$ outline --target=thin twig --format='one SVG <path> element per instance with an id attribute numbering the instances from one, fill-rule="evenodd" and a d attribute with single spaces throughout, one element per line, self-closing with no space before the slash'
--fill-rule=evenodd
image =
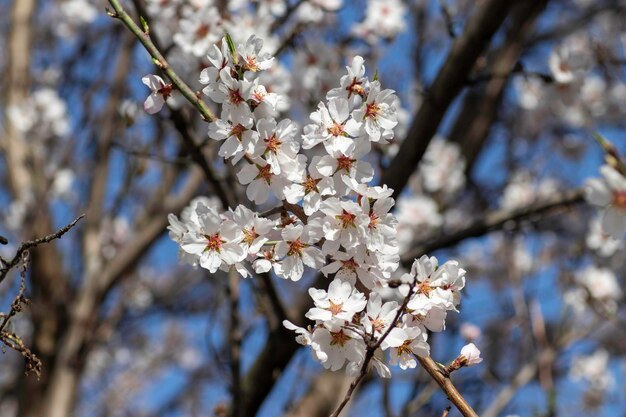
<path id="1" fill-rule="evenodd" d="M 439 4 L 445 23 L 447 31 L 449 35 L 453 40 L 457 36 L 455 31 L 452 16 L 449 9 L 444 0 L 439 0 Z"/>
<path id="2" fill-rule="evenodd" d="M 239 304 L 239 279 L 238 274 L 235 268 L 231 267 L 229 274 L 228 289 L 230 316 L 230 320 L 228 334 L 230 353 L 229 357 L 232 383 L 231 391 L 232 395 L 231 412 L 231 417 L 240 417 L 242 409 L 240 369 L 240 357 L 242 337 L 240 325 Z"/>
<path id="3" fill-rule="evenodd" d="M 49 242 L 56 239 L 59 239 L 72 228 L 76 225 L 79 220 L 83 218 L 86 214 L 82 214 L 70 223 L 56 232 L 41 238 L 25 242 L 20 245 L 13 259 L 6 264 L 0 271 L 0 284 L 5 279 L 9 271 L 17 265 L 20 261 L 24 252 L 41 244 Z"/>
<path id="4" fill-rule="evenodd" d="M 366 351 L 365 357 L 358 376 L 354 379 L 345 395 L 343 399 L 336 409 L 331 415 L 330 417 L 338 417 L 340 413 L 347 404 L 359 384 L 367 374 L 370 362 L 373 357 L 375 352 L 380 346 L 385 339 L 391 332 L 403 315 L 408 304 L 414 292 L 418 278 L 414 278 L 412 285 L 402 304 L 398 310 L 394 318 L 385 332 L 375 343 L 369 343 Z"/>
<path id="5" fill-rule="evenodd" d="M 137 38 L 152 57 L 154 62 L 166 75 L 187 100 L 196 107 L 206 121 L 213 121 L 217 119 L 215 115 L 207 105 L 176 73 L 171 67 L 151 39 L 148 33 L 143 31 L 125 11 L 118 0 L 109 0 L 109 4 L 113 7 L 114 11 L 108 12 L 111 17 L 119 19 Z"/>
<path id="6" fill-rule="evenodd" d="M 518 222 L 549 211 L 574 205 L 583 201 L 583 190 L 571 190 L 534 204 L 524 208 L 511 210 L 505 209 L 492 212 L 485 215 L 468 226 L 458 231 L 451 234 L 445 235 L 438 234 L 434 239 L 426 239 L 415 246 L 408 252 L 403 255 L 401 259 L 402 263 L 406 265 L 425 253 L 429 253 L 435 250 L 451 246 L 468 238 L 481 236 L 489 232 L 503 228 L 508 222 Z"/>

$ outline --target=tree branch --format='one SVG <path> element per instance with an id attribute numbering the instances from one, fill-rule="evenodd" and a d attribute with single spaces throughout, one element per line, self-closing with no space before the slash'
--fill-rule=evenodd
<path id="1" fill-rule="evenodd" d="M 431 357 L 421 357 L 414 355 L 420 364 L 437 383 L 446 394 L 448 398 L 455 406 L 464 417 L 478 417 L 478 415 L 458 391 L 450 379 L 449 374 L 442 369 Z"/>
<path id="2" fill-rule="evenodd" d="M 381 182 L 394 189 L 394 199 L 398 197 L 418 163 L 421 159 L 431 139 L 436 132 L 449 106 L 463 88 L 474 65 L 504 21 L 515 1 L 486 0 L 467 24 L 465 29 L 461 36 L 456 39 L 437 77 L 425 95 L 423 103 L 413 121 L 406 137 L 400 146 L 400 150 L 382 175 Z"/>
<path id="3" fill-rule="evenodd" d="M 582 190 L 571 190 L 558 195 L 554 196 L 541 202 L 536 203 L 524 208 L 511 210 L 503 209 L 492 212 L 477 220 L 469 226 L 454 233 L 442 236 L 438 235 L 432 239 L 426 239 L 417 245 L 401 257 L 401 262 L 406 265 L 410 264 L 415 259 L 426 253 L 454 245 L 468 238 L 477 237 L 481 236 L 489 232 L 500 229 L 506 224 L 510 222 L 519 222 L 547 212 L 577 204 L 584 200 Z"/>

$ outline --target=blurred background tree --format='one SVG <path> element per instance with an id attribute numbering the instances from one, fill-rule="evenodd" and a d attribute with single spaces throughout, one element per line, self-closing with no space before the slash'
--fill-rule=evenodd
<path id="1" fill-rule="evenodd" d="M 425 253 L 458 258 L 469 276 L 462 313 L 450 318 L 448 330 L 431 338 L 432 356 L 442 363 L 454 358 L 464 341 L 474 341 L 483 351 L 484 363 L 455 377 L 457 386 L 481 416 L 622 415 L 626 409 L 624 386 L 626 334 L 623 301 L 625 244 L 604 234 L 595 211 L 581 203 L 584 179 L 596 175 L 604 154 L 591 135 L 601 131 L 623 152 L 626 103 L 626 3 L 622 0 L 419 0 L 415 1 L 267 0 L 135 0 L 124 3 L 136 21 L 144 17 L 153 40 L 184 81 L 200 91 L 199 72 L 209 64 L 205 52 L 228 31 L 239 44 L 255 33 L 278 59 L 261 80 L 268 90 L 288 97 L 277 104 L 280 115 L 304 125 L 328 90 L 335 87 L 354 55 L 362 55 L 386 87 L 395 89 L 403 105 L 391 146 L 376 147 L 372 161 L 379 181 L 394 188 L 404 266 Z M 324 373 L 281 324 L 285 317 L 300 324 L 310 301 L 304 290 L 319 278 L 310 273 L 297 284 L 266 276 L 233 283 L 227 275 L 183 266 L 177 260 L 177 245 L 165 236 L 168 213 L 178 214 L 197 197 L 218 208 L 241 201 L 244 189 L 236 184 L 233 167 L 217 156 L 217 143 L 207 137 L 207 126 L 192 106 L 175 94 L 161 113 L 149 118 L 140 106 L 149 92 L 140 77 L 158 72 L 137 39 L 116 20 L 107 16 L 101 0 L 0 0 L 2 38 L 0 200 L 0 234 L 8 240 L 0 255 L 10 260 L 21 243 L 51 234 L 85 212 L 85 218 L 63 238 L 31 249 L 25 289 L 30 305 L 9 320 L 8 327 L 41 362 L 41 375 L 24 374 L 30 363 L 10 348 L 0 361 L 0 416 L 5 417 L 129 416 L 221 416 L 236 408 L 241 416 L 328 416 L 351 382 L 343 373 Z M 354 397 L 344 415 L 399 416 L 440 416 L 448 402 L 425 371 L 395 372 L 391 382 L 371 376 Z M 14 268 L 0 286 L 5 315 L 20 290 L 20 268 Z"/>

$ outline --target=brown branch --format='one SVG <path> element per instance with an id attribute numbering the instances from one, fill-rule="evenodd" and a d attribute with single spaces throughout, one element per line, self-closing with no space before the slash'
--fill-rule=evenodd
<path id="1" fill-rule="evenodd" d="M 417 278 L 415 276 L 408 293 L 405 297 L 394 318 L 385 332 L 376 340 L 364 340 L 367 346 L 365 357 L 358 376 L 354 380 L 351 384 L 342 401 L 337 408 L 330 417 L 338 417 L 340 413 L 347 403 L 348 403 L 356 388 L 367 374 L 369 370 L 369 365 L 376 351 L 396 326 L 404 314 L 407 306 L 414 293 L 417 282 Z"/>
<path id="2" fill-rule="evenodd" d="M 10 19 L 11 29 L 8 35 L 7 44 L 8 51 L 5 72 L 7 76 L 7 82 L 4 97 L 3 116 L 5 134 L 0 144 L 6 162 L 10 191 L 17 200 L 25 200 L 32 187 L 32 178 L 28 167 L 29 149 L 21 131 L 14 126 L 6 111 L 13 106 L 22 104 L 28 95 L 30 80 L 30 64 L 31 56 L 33 15 L 37 6 L 37 0 L 23 0 L 13 2 Z"/>
<path id="3" fill-rule="evenodd" d="M 150 248 L 152 244 L 164 231 L 168 223 L 167 214 L 171 212 L 177 213 L 184 208 L 195 195 L 202 180 L 202 174 L 197 170 L 192 170 L 189 176 L 181 190 L 176 196 L 171 197 L 165 201 L 158 212 L 152 213 L 149 220 L 144 224 L 143 228 L 135 233 L 133 239 L 129 241 L 120 249 L 115 257 L 109 261 L 99 276 L 99 286 L 102 290 L 99 297 L 103 298 L 108 292 L 124 275 L 129 270 L 136 264 L 144 253 Z"/>
<path id="4" fill-rule="evenodd" d="M 551 79 L 550 74 L 534 73 L 525 70 L 519 60 L 524 50 L 526 41 L 534 29 L 536 19 L 544 9 L 548 0 L 537 1 L 520 3 L 512 12 L 511 21 L 508 26 L 506 38 L 502 46 L 490 54 L 488 73 L 479 75 L 467 81 L 468 85 L 477 85 L 470 89 L 464 99 L 462 110 L 457 117 L 449 136 L 450 141 L 459 143 L 466 161 L 466 173 L 471 173 L 474 164 L 487 140 L 492 126 L 498 115 L 498 107 L 501 102 L 505 89 L 508 85 L 511 74 L 522 74 L 526 76 L 537 76 L 546 81 Z"/>
<path id="5" fill-rule="evenodd" d="M 467 24 L 463 33 L 455 41 L 446 59 L 435 80 L 426 93 L 423 103 L 413 121 L 399 151 L 383 174 L 380 182 L 394 189 L 394 198 L 398 197 L 418 163 L 421 159 L 431 139 L 436 132 L 449 106 L 465 86 L 466 81 L 476 62 L 504 21 L 515 1 L 487 0 L 479 8 Z"/>
<path id="6" fill-rule="evenodd" d="M 53 233 L 41 238 L 21 243 L 12 260 L 5 264 L 0 271 L 0 283 L 5 279 L 9 271 L 19 263 L 22 258 L 23 253 L 42 244 L 51 242 L 52 240 L 59 239 L 72 228 L 76 225 L 78 221 L 86 215 L 82 214 L 69 224 Z"/>
<path id="7" fill-rule="evenodd" d="M 232 386 L 231 391 L 232 398 L 230 415 L 233 417 L 242 417 L 241 396 L 240 365 L 240 358 L 242 337 L 240 325 L 239 306 L 239 276 L 234 267 L 230 268 L 228 280 L 228 292 L 230 315 L 230 321 L 228 331 L 229 359 L 230 365 Z"/>
<path id="8" fill-rule="evenodd" d="M 213 190 L 220 200 L 224 209 L 235 206 L 237 199 L 234 190 L 225 188 L 207 161 L 196 139 L 189 128 L 190 123 L 185 118 L 180 111 L 172 111 L 171 118 L 177 131 L 180 133 L 182 141 L 193 162 L 197 164 L 201 169 L 207 181 L 213 188 Z"/>
<path id="9" fill-rule="evenodd" d="M 571 190 L 524 208 L 511 210 L 505 209 L 498 210 L 487 214 L 477 220 L 467 227 L 450 234 L 426 239 L 417 245 L 401 257 L 401 262 L 406 265 L 412 263 L 414 259 L 432 251 L 452 246 L 468 238 L 477 237 L 484 235 L 492 231 L 500 229 L 510 222 L 519 222 L 554 210 L 568 207 L 579 203 L 583 201 L 583 190 Z"/>
<path id="10" fill-rule="evenodd" d="M 458 391 L 450 379 L 449 374 L 445 371 L 430 357 L 421 357 L 414 355 L 420 364 L 437 383 L 446 394 L 448 398 L 455 406 L 464 417 L 478 417 L 478 415 Z"/>

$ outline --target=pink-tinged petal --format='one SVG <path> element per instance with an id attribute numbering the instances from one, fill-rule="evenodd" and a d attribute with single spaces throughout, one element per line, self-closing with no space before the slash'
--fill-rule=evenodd
<path id="1" fill-rule="evenodd" d="M 256 165 L 250 164 L 245 164 L 242 168 L 237 174 L 238 181 L 242 184 L 248 184 L 252 182 L 258 175 L 259 171 Z"/>
<path id="2" fill-rule="evenodd" d="M 146 99 L 143 106 L 145 111 L 150 114 L 154 114 L 160 111 L 164 105 L 165 101 L 162 95 L 158 93 L 151 93 Z"/>
<path id="3" fill-rule="evenodd" d="M 184 235 L 181 241 L 181 248 L 187 253 L 199 255 L 203 253 L 207 246 L 207 240 L 198 235 L 190 233 Z"/>
<path id="4" fill-rule="evenodd" d="M 269 272 L 272 266 L 272 264 L 269 260 L 263 259 L 258 259 L 260 260 L 256 260 L 253 264 L 253 267 L 256 273 L 264 273 Z"/>
<path id="5" fill-rule="evenodd" d="M 142 78 L 142 82 L 147 86 L 154 92 L 155 92 L 161 89 L 164 84 L 165 84 L 161 77 L 160 77 L 156 75 L 148 74 L 150 75 L 147 75 Z"/>
<path id="6" fill-rule="evenodd" d="M 324 276 L 328 276 L 330 274 L 336 273 L 341 267 L 341 262 L 337 261 L 335 261 L 323 267 L 320 271 Z"/>
<path id="7" fill-rule="evenodd" d="M 200 258 L 200 266 L 203 268 L 208 269 L 211 273 L 215 273 L 221 264 L 222 262 L 217 252 L 213 250 L 205 251 Z"/>
<path id="8" fill-rule="evenodd" d="M 275 247 L 275 255 L 277 259 L 280 259 L 287 255 L 289 251 L 289 246 L 286 242 L 282 241 L 280 241 Z"/>
<path id="9" fill-rule="evenodd" d="M 330 100 L 328 106 L 330 114 L 333 120 L 339 123 L 343 123 L 348 119 L 349 115 L 349 105 L 347 100 L 343 98 L 337 98 Z"/>
<path id="10" fill-rule="evenodd" d="M 292 204 L 297 204 L 304 196 L 304 188 L 302 185 L 294 183 L 284 189 L 284 194 L 287 201 Z M 305 206 L 305 214 L 309 215 L 313 213 L 306 213 L 306 204 Z"/>
<path id="11" fill-rule="evenodd" d="M 248 186 L 246 190 L 246 194 L 249 199 L 257 204 L 262 204 L 266 202 L 269 196 L 270 188 L 268 184 L 263 180 L 259 179 L 251 182 Z"/>
<path id="12" fill-rule="evenodd" d="M 384 350 L 390 347 L 398 347 L 402 345 L 407 339 L 406 332 L 402 329 L 397 327 L 392 329 L 384 340 L 381 346 Z"/>
<path id="13" fill-rule="evenodd" d="M 285 277 L 293 281 L 297 281 L 301 279 L 304 271 L 304 267 L 301 258 L 298 256 L 287 256 L 287 258 L 282 262 L 283 266 L 283 273 Z"/>
<path id="14" fill-rule="evenodd" d="M 229 244 L 224 244 L 220 253 L 220 257 L 226 264 L 231 265 L 236 264 L 234 263 L 240 262 L 246 257 L 247 253 L 239 244 L 235 243 Z"/>
<path id="15" fill-rule="evenodd" d="M 283 230 L 281 234 L 282 237 L 285 241 L 290 242 L 296 241 L 302 234 L 303 230 L 303 226 L 301 225 L 295 225 L 291 224 L 293 225 L 287 225 Z"/>
<path id="16" fill-rule="evenodd" d="M 240 141 L 234 136 L 230 136 L 222 145 L 219 150 L 218 155 L 225 158 L 229 158 L 243 151 L 243 147 Z"/>

